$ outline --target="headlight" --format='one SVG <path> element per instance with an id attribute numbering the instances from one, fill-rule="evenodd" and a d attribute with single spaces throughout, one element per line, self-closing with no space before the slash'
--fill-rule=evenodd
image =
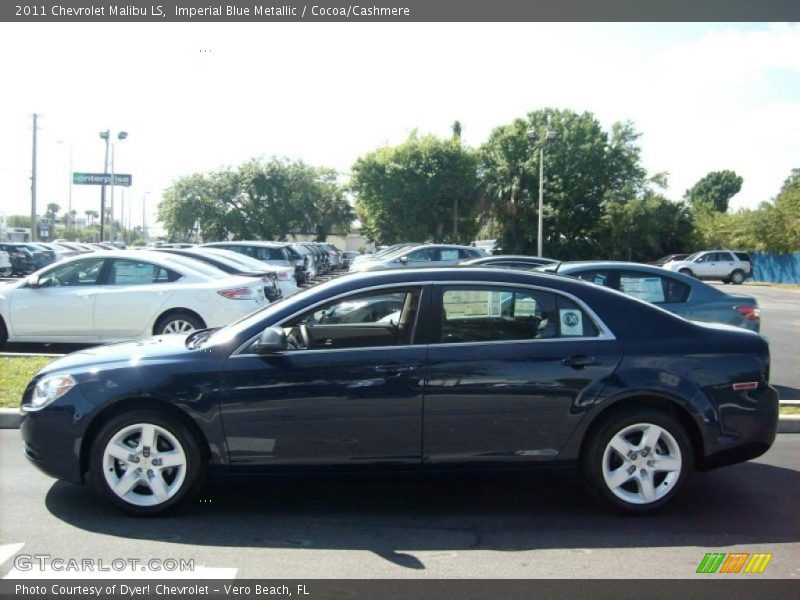
<path id="1" fill-rule="evenodd" d="M 71 375 L 65 374 L 54 374 L 42 378 L 36 385 L 31 402 L 33 407 L 40 408 L 49 404 L 65 394 L 76 385 L 76 381 Z"/>

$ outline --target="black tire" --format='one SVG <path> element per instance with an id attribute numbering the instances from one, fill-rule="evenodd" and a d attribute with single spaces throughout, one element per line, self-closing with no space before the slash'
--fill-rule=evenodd
<path id="1" fill-rule="evenodd" d="M 0 350 L 4 347 L 8 339 L 8 333 L 4 321 L 2 317 L 0 317 Z"/>
<path id="2" fill-rule="evenodd" d="M 92 444 L 89 465 L 89 478 L 96 491 L 117 508 L 129 513 L 141 516 L 147 516 L 161 514 L 195 498 L 205 481 L 208 465 L 197 439 L 183 423 L 169 415 L 153 409 L 138 409 L 112 417 L 99 431 Z M 124 499 L 114 492 L 106 476 L 105 450 L 111 440 L 119 433 L 138 424 L 146 424 L 153 425 L 167 432 L 178 441 L 186 459 L 181 482 L 164 502 L 145 506 Z M 149 488 L 143 484 L 135 486 L 131 491 L 137 501 L 145 501 Z M 109 467 L 110 478 L 125 474 L 122 463 L 117 463 Z M 155 475 L 165 480 L 173 476 L 172 483 L 178 481 L 178 473 L 169 469 L 156 469 L 166 475 Z M 151 466 L 140 456 L 141 464 L 145 467 Z M 162 435 L 156 443 L 166 443 Z M 150 490 L 149 495 L 154 498 L 154 493 Z M 148 476 L 144 472 L 141 477 Z M 135 448 L 130 451 L 135 454 Z"/>
<path id="3" fill-rule="evenodd" d="M 684 268 L 679 270 L 679 273 L 690 277 L 694 277 L 694 273 L 689 269 L 688 268 Z"/>
<path id="4" fill-rule="evenodd" d="M 199 317 L 187 312 L 172 312 L 160 318 L 156 324 L 153 331 L 154 335 L 161 335 L 173 333 L 188 333 L 193 330 L 198 330 L 206 328 L 205 323 Z M 167 331 L 171 327 L 175 327 L 184 322 L 192 327 L 192 329 L 186 329 L 183 331 Z"/>
<path id="5" fill-rule="evenodd" d="M 608 506 L 630 514 L 641 514 L 656 511 L 669 502 L 679 491 L 694 466 L 694 460 L 691 444 L 683 425 L 668 412 L 653 407 L 637 406 L 631 408 L 629 412 L 616 411 L 595 428 L 584 450 L 581 462 L 581 469 L 584 481 L 592 494 Z M 656 426 L 668 434 L 659 438 L 655 448 L 644 454 L 640 450 L 638 455 L 634 453 L 635 460 L 622 461 L 617 453 L 609 448 L 611 440 L 620 433 L 629 428 L 635 442 L 637 426 Z M 672 473 L 659 472 L 651 474 L 654 497 L 653 501 L 644 501 L 641 497 L 643 493 L 636 470 L 649 464 L 648 459 L 669 458 L 671 448 L 673 461 L 676 454 L 680 459 L 680 467 Z M 612 475 L 615 460 L 619 469 L 634 469 L 628 481 L 612 490 L 604 477 L 604 465 L 607 464 Z M 639 443 L 645 441 L 642 434 Z M 630 496 L 630 500 L 619 496 Z M 640 497 L 634 501 L 634 496 Z"/>
<path id="6" fill-rule="evenodd" d="M 743 271 L 738 268 L 731 273 L 730 280 L 733 284 L 737 285 L 741 285 L 745 279 L 745 275 Z"/>

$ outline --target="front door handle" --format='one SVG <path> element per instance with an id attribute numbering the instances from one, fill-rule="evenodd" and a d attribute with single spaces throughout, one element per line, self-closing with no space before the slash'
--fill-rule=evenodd
<path id="1" fill-rule="evenodd" d="M 405 374 L 412 373 L 417 370 L 418 366 L 410 364 L 399 364 L 395 365 L 379 365 L 372 368 L 377 373 L 384 375 L 396 377 Z"/>
<path id="2" fill-rule="evenodd" d="M 566 358 L 562 361 L 564 365 L 577 369 L 582 369 L 591 366 L 597 366 L 601 364 L 596 358 L 583 355 L 575 355 Z"/>

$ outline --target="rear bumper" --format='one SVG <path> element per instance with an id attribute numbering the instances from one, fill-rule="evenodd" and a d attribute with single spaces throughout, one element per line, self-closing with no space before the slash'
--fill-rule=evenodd
<path id="1" fill-rule="evenodd" d="M 777 391 L 770 386 L 766 385 L 756 390 L 736 393 L 735 401 L 733 397 L 720 405 L 719 414 L 721 433 L 696 467 L 700 470 L 706 470 L 750 460 L 762 455 L 769 450 L 776 438 L 779 415 L 779 399 Z"/>

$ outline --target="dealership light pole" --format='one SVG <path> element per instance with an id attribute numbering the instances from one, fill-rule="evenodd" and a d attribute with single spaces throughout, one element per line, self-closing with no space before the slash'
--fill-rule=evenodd
<path id="1" fill-rule="evenodd" d="M 111 221 L 110 228 L 113 236 L 114 208 L 115 171 L 115 143 L 112 141 L 111 148 Z M 117 139 L 121 141 L 126 139 L 128 135 L 126 131 L 122 131 L 117 134 Z"/>
<path id="2" fill-rule="evenodd" d="M 37 198 L 37 135 L 38 127 L 37 123 L 39 115 L 35 113 L 32 115 L 33 123 L 32 153 L 31 188 L 31 218 L 30 241 L 33 242 L 37 240 L 37 210 L 36 206 Z"/>
<path id="3" fill-rule="evenodd" d="M 100 223 L 100 240 L 101 242 L 105 241 L 104 231 L 106 211 L 105 210 L 106 186 L 104 182 L 101 186 L 101 200 Z M 103 174 L 104 176 L 108 176 L 109 156 L 109 147 L 111 138 L 111 134 L 109 129 L 99 132 L 99 137 L 105 141 L 105 154 Z M 122 131 L 117 136 L 120 141 L 127 137 L 127 132 Z M 113 176 L 111 177 L 112 191 L 112 199 L 113 197 Z M 113 209 L 113 202 L 112 204 L 112 211 Z"/>
<path id="4" fill-rule="evenodd" d="M 550 119 L 548 117 L 548 129 L 543 139 L 539 144 L 539 187 L 538 210 L 537 254 L 540 258 L 543 254 L 543 194 L 544 172 L 543 164 L 544 150 L 546 143 L 556 138 L 556 132 L 549 129 L 549 123 Z M 528 137 L 534 145 L 539 140 L 539 136 L 535 130 L 528 131 Z"/>

